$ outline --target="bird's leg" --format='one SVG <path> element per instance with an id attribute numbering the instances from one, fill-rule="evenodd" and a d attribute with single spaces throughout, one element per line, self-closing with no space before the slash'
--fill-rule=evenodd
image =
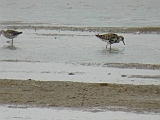
<path id="1" fill-rule="evenodd" d="M 13 38 L 12 40 L 12 48 L 13 46 Z"/>
<path id="2" fill-rule="evenodd" d="M 107 48 L 108 43 L 106 46 L 106 50 Z"/>
<path id="3" fill-rule="evenodd" d="M 110 45 L 110 52 L 111 50 L 111 43 Z"/>

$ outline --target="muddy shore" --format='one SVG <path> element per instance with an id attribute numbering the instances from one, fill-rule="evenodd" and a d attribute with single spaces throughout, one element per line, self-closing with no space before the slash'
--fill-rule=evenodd
<path id="1" fill-rule="evenodd" d="M 40 29 L 49 30 L 68 31 L 79 31 L 86 32 L 84 31 L 93 32 L 104 33 L 108 32 L 119 33 L 127 33 L 144 34 L 160 34 L 160 28 L 159 26 L 149 27 L 110 27 L 106 26 L 102 27 L 88 27 L 72 26 L 68 26 L 62 25 L 64 26 L 58 26 L 52 25 L 48 23 L 27 23 L 11 21 L 9 22 L 0 22 L 0 27 L 4 29 L 15 29 L 13 30 L 20 29 L 32 29 L 36 31 L 37 30 L 42 30 Z"/>
<path id="2" fill-rule="evenodd" d="M 88 83 L 74 82 L 52 81 L 46 81 L 24 80 L 18 80 L 0 79 L 0 104 L 19 105 L 25 105 L 43 107 L 61 107 L 84 108 L 90 108 L 94 107 L 107 108 L 113 108 L 114 106 L 114 110 L 122 110 L 142 112 L 144 111 L 151 112 L 160 112 L 160 85 L 135 85 L 121 84 L 99 83 Z"/>

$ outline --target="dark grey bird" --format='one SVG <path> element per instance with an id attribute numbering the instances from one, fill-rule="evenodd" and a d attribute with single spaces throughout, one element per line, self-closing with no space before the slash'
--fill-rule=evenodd
<path id="1" fill-rule="evenodd" d="M 5 30 L 7 31 L 1 30 L 0 33 L 0 35 L 3 34 L 3 36 L 9 39 L 12 39 L 12 47 L 13 45 L 13 38 L 17 37 L 19 34 L 22 34 L 22 32 L 20 32 L 12 30 Z"/>

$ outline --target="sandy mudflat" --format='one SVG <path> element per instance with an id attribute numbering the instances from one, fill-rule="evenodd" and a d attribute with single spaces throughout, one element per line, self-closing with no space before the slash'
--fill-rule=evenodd
<path id="1" fill-rule="evenodd" d="M 141 33 L 153 33 L 160 34 L 160 27 L 156 26 L 158 27 L 77 27 L 69 26 L 71 27 L 67 26 L 50 26 L 52 25 L 47 26 L 42 24 L 43 23 L 39 24 L 34 24 L 34 25 L 32 24 L 28 25 L 28 23 L 17 23 L 13 22 L 9 23 L 11 22 L 4 23 L 6 22 L 0 24 L 5 28 L 6 28 L 5 25 L 9 25 L 7 27 L 7 29 L 33 29 L 37 30 L 41 29 L 50 30 L 54 30 L 71 31 L 81 31 L 98 32 L 105 32 L 122 33 L 137 33 L 138 30 L 138 34 Z M 18 24 L 18 26 L 16 25 L 14 24 Z"/>
<path id="2" fill-rule="evenodd" d="M 135 85 L 119 84 L 97 83 L 83 83 L 73 82 L 51 81 L 45 81 L 23 80 L 16 80 L 0 79 L 0 104 L 5 104 L 22 105 L 20 104 L 29 105 L 33 105 L 41 107 L 47 107 L 45 106 L 54 107 L 66 107 L 83 108 L 87 108 L 98 107 L 102 108 L 118 106 L 118 108 L 124 108 L 127 110 L 133 110 L 141 112 L 143 111 L 154 112 L 160 112 L 160 85 Z"/>

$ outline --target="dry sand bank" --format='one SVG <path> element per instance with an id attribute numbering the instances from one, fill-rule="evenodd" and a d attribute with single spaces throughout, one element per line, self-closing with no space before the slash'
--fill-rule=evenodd
<path id="1" fill-rule="evenodd" d="M 135 85 L 119 84 L 97 83 L 81 83 L 75 82 L 45 81 L 23 80 L 15 80 L 1 79 L 0 82 L 0 104 L 14 104 L 18 105 L 22 104 L 29 105 L 35 105 L 41 107 L 49 106 L 50 107 L 65 107 L 84 108 L 88 108 L 97 107 L 104 108 L 112 106 L 112 107 L 117 106 L 121 108 L 119 109 L 123 110 L 125 110 L 120 107 L 125 107 L 128 110 L 133 110 L 141 112 L 145 111 L 152 112 L 160 112 L 160 85 Z M 116 108 L 113 109 L 116 110 Z"/>

